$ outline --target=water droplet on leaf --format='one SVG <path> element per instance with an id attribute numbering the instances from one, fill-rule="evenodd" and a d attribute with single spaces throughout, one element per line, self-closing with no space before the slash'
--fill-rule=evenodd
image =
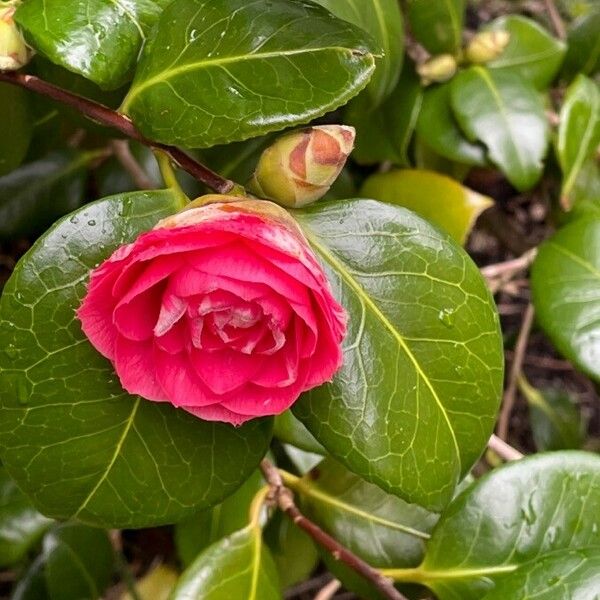
<path id="1" fill-rule="evenodd" d="M 454 326 L 454 309 L 450 308 L 443 308 L 438 314 L 438 318 L 446 327 L 450 328 Z"/>

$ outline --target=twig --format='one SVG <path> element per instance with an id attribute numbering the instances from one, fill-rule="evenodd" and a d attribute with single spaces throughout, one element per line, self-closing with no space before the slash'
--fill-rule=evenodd
<path id="1" fill-rule="evenodd" d="M 503 440 L 507 440 L 510 418 L 514 406 L 517 387 L 517 380 L 521 370 L 530 334 L 534 319 L 534 309 L 532 304 L 529 303 L 525 311 L 521 327 L 515 347 L 514 358 L 512 362 L 508 381 L 498 422 L 497 433 L 498 437 Z"/>
<path id="2" fill-rule="evenodd" d="M 325 587 L 323 587 L 315 597 L 314 600 L 331 600 L 333 597 L 341 587 L 341 581 L 334 579 L 328 583 Z"/>
<path id="3" fill-rule="evenodd" d="M 492 294 L 497 292 L 517 275 L 521 272 L 529 268 L 537 254 L 537 248 L 533 248 L 517 258 L 500 263 L 489 265 L 481 268 L 481 273 L 487 281 Z"/>
<path id="4" fill-rule="evenodd" d="M 79 96 L 32 75 L 13 72 L 0 72 L 0 80 L 35 92 L 75 109 L 90 119 L 103 125 L 117 130 L 126 136 L 152 148 L 156 148 L 168 154 L 178 166 L 189 173 L 199 181 L 218 193 L 225 194 L 235 188 L 235 183 L 222 177 L 197 161 L 181 150 L 176 147 L 149 140 L 138 131 L 129 118 L 105 106 L 83 97 Z"/>
<path id="5" fill-rule="evenodd" d="M 290 600 L 299 596 L 306 594 L 322 587 L 331 581 L 332 581 L 332 576 L 328 572 L 314 577 L 306 581 L 301 582 L 286 590 L 284 596 L 285 600 Z"/>
<path id="6" fill-rule="evenodd" d="M 545 0 L 545 3 L 550 19 L 558 37 L 562 40 L 566 40 L 567 36 L 566 28 L 558 10 L 555 5 L 553 0 Z"/>
<path id="7" fill-rule="evenodd" d="M 127 140 L 112 140 L 111 145 L 115 155 L 123 167 L 129 174 L 138 188 L 144 190 L 152 189 L 157 186 L 151 179 L 136 159 L 132 153 Z"/>
<path id="8" fill-rule="evenodd" d="M 501 458 L 506 461 L 511 461 L 518 460 L 524 457 L 524 455 L 513 447 L 495 435 L 492 435 L 488 443 L 488 447 L 496 453 Z"/>
<path id="9" fill-rule="evenodd" d="M 373 584 L 386 599 L 393 600 L 407 600 L 394 586 L 392 580 L 384 576 L 377 570 L 369 565 L 342 545 L 318 526 L 303 515 L 295 505 L 292 492 L 284 486 L 281 476 L 277 468 L 268 460 L 264 459 L 261 463 L 261 469 L 266 480 L 271 487 L 271 498 L 279 507 L 282 511 L 286 512 L 297 526 L 302 529 L 318 544 L 330 552 L 335 559 L 340 561 Z"/>

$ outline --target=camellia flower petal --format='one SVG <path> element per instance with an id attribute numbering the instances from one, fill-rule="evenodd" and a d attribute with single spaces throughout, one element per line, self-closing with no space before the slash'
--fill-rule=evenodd
<path id="1" fill-rule="evenodd" d="M 288 409 L 303 392 L 330 380 L 342 364 L 341 344 L 346 332 L 346 313 L 333 296 L 327 278 L 297 224 L 285 210 L 270 202 L 219 196 L 213 196 L 161 222 L 154 229 L 139 236 L 133 243 L 122 247 L 92 272 L 88 291 L 77 313 L 86 335 L 97 350 L 111 360 L 125 390 L 153 401 L 168 402 L 206 420 L 222 421 L 237 425 L 256 417 L 278 414 Z"/>

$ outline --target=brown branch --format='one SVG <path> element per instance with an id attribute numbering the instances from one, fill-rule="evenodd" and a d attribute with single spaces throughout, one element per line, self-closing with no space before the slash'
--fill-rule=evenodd
<path id="1" fill-rule="evenodd" d="M 331 600 L 333 597 L 341 587 L 341 582 L 335 579 L 334 579 L 321 589 L 318 594 L 314 598 L 314 600 Z"/>
<path id="2" fill-rule="evenodd" d="M 136 185 L 141 190 L 147 190 L 155 188 L 156 184 L 152 180 L 140 164 L 132 153 L 127 140 L 113 140 L 111 143 L 115 156 L 122 166 L 129 174 Z"/>
<path id="3" fill-rule="evenodd" d="M 340 561 L 373 584 L 386 599 L 393 600 L 407 600 L 394 586 L 392 580 L 386 577 L 342 545 L 301 513 L 295 504 L 292 491 L 284 486 L 281 476 L 277 468 L 265 458 L 261 463 L 261 469 L 266 480 L 271 487 L 271 498 L 279 507 L 283 511 L 288 514 L 295 524 L 302 529 L 318 544 L 330 552 L 335 559 Z"/>
<path id="4" fill-rule="evenodd" d="M 566 29 L 564 23 L 556 6 L 553 0 L 545 0 L 546 7 L 551 21 L 554 28 L 558 37 L 563 41 L 567 39 L 567 34 Z"/>
<path id="5" fill-rule="evenodd" d="M 514 406 L 517 388 L 517 380 L 522 368 L 523 362 L 529 339 L 529 337 L 533 323 L 535 314 L 534 309 L 532 304 L 528 304 L 524 314 L 522 323 L 515 347 L 514 358 L 512 362 L 508 381 L 498 422 L 497 430 L 497 434 L 500 439 L 506 440 L 508 435 L 510 417 Z"/>
<path id="6" fill-rule="evenodd" d="M 521 272 L 529 268 L 537 254 L 537 248 L 533 248 L 517 258 L 507 261 L 486 266 L 480 269 L 482 274 L 487 281 L 490 289 L 494 294 Z"/>
<path id="7" fill-rule="evenodd" d="M 488 448 L 496 453 L 501 458 L 506 461 L 511 461 L 518 460 L 524 457 L 524 455 L 506 442 L 495 435 L 492 435 L 488 443 Z"/>
<path id="8" fill-rule="evenodd" d="M 32 91 L 75 109 L 92 120 L 105 126 L 115 129 L 127 137 L 135 140 L 143 144 L 163 151 L 181 168 L 218 193 L 225 194 L 231 191 L 235 186 L 234 182 L 222 177 L 197 161 L 181 150 L 176 147 L 149 140 L 140 133 L 129 118 L 105 106 L 83 97 L 79 96 L 32 75 L 13 72 L 0 72 L 0 80 Z"/>

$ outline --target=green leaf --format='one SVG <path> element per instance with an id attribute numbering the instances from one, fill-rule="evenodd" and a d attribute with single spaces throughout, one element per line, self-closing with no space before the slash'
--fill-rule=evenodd
<path id="1" fill-rule="evenodd" d="M 440 155 L 430 147 L 421 137 L 417 136 L 415 142 L 415 162 L 416 168 L 437 172 L 443 175 L 446 175 L 459 182 L 463 182 L 471 170 L 470 166 L 463 163 L 457 162 Z"/>
<path id="2" fill-rule="evenodd" d="M 379 106 L 394 90 L 398 82 L 402 66 L 404 54 L 404 27 L 402 15 L 399 4 L 397 0 L 362 0 L 358 3 L 354 0 L 316 0 L 316 2 L 327 9 L 336 16 L 349 22 L 363 29 L 369 33 L 384 53 L 377 59 L 375 72 L 365 91 L 370 98 L 370 103 L 373 108 Z"/>
<path id="3" fill-rule="evenodd" d="M 555 38 L 544 28 L 536 22 L 519 15 L 509 15 L 498 18 L 484 29 L 495 31 L 507 31 L 510 35 L 510 42 L 500 56 L 485 64 L 489 69 L 505 71 L 517 74 L 529 81 L 538 89 L 545 89 L 553 82 L 561 67 L 566 51 L 565 43 Z"/>
<path id="4" fill-rule="evenodd" d="M 43 550 L 45 565 L 44 569 L 48 594 L 51 600 L 62 600 L 93 599 L 100 598 L 110 582 L 114 563 L 114 552 L 106 532 L 102 530 L 75 524 L 63 524 L 56 527 L 45 536 Z"/>
<path id="5" fill-rule="evenodd" d="M 563 74 L 571 78 L 580 73 L 586 75 L 594 75 L 600 68 L 600 35 L 597 34 L 600 30 L 600 9 L 596 9 L 580 17 L 573 22 L 569 29 L 567 42 L 568 48 L 563 68 Z"/>
<path id="6" fill-rule="evenodd" d="M 569 394 L 557 389 L 549 389 L 539 390 L 534 388 L 523 379 L 518 384 L 528 403 L 530 414 L 530 420 L 534 441 L 537 449 L 541 451 L 554 450 L 581 449 L 585 441 L 585 422 L 578 407 L 571 398 Z"/>
<path id="7" fill-rule="evenodd" d="M 264 484 L 263 479 L 259 471 L 255 471 L 239 489 L 220 504 L 209 509 L 201 511 L 178 523 L 175 528 L 175 541 L 179 557 L 186 566 L 190 565 L 206 547 L 244 527 L 248 523 L 250 506 L 255 495 Z"/>
<path id="8" fill-rule="evenodd" d="M 43 572 L 44 564 L 44 557 L 40 555 L 36 559 L 29 567 L 26 572 L 22 575 L 12 591 L 11 600 L 49 600 L 45 577 Z"/>
<path id="9" fill-rule="evenodd" d="M 320 443 L 318 443 L 302 422 L 297 419 L 289 409 L 288 411 L 276 416 L 275 420 L 273 434 L 281 441 L 290 444 L 307 452 L 324 455 L 326 452 Z"/>
<path id="10" fill-rule="evenodd" d="M 281 589 L 284 590 L 308 578 L 319 562 L 319 554 L 312 539 L 301 529 L 284 513 L 278 511 L 273 516 L 264 531 L 264 539 L 270 550 L 278 572 Z"/>
<path id="11" fill-rule="evenodd" d="M 583 217 L 600 218 L 600 163 L 596 157 L 592 155 L 586 160 L 582 164 L 570 194 L 570 201 L 572 205 L 566 215 L 567 220 L 575 220 Z"/>
<path id="12" fill-rule="evenodd" d="M 98 155 L 94 153 L 77 153 L 73 151 L 60 151 L 51 153 L 39 160 L 27 164 L 5 176 L 0 178 L 0 239 L 10 239 L 37 235 L 57 219 L 81 205 L 84 199 L 88 165 Z"/>
<path id="13" fill-rule="evenodd" d="M 461 127 L 472 140 L 479 140 L 487 146 L 489 159 L 502 170 L 510 182 L 520 191 L 531 189 L 540 179 L 543 169 L 543 161 L 548 145 L 548 125 L 543 102 L 540 96 L 530 83 L 513 73 L 502 71 L 490 71 L 482 67 L 472 67 L 456 75 L 451 84 L 451 99 L 453 109 Z"/>
<path id="14" fill-rule="evenodd" d="M 440 0 L 436 1 L 426 0 L 408 0 L 408 19 L 410 23 L 411 30 L 418 42 L 433 54 L 450 53 L 457 53 L 461 46 L 465 12 L 465 0 Z"/>
<path id="15" fill-rule="evenodd" d="M 596 162 L 596 153 L 600 143 L 600 89 L 597 83 L 580 74 L 569 88 L 561 109 L 557 145 L 557 152 L 563 175 L 563 180 L 561 194 L 561 203 L 564 208 L 571 208 L 574 203 L 573 194 L 578 195 L 578 180 L 588 164 Z M 600 177 L 600 170 L 596 164 L 598 176 Z"/>
<path id="16" fill-rule="evenodd" d="M 532 267 L 531 282 L 534 303 L 539 323 L 559 351 L 594 379 L 600 381 L 600 296 L 597 292 L 600 288 L 600 219 L 579 219 L 563 228 L 541 246 Z"/>
<path id="17" fill-rule="evenodd" d="M 485 595 L 484 600 L 526 600 L 532 598 L 536 600 L 579 600 L 592 599 L 600 588 L 600 546 L 578 550 L 552 552 L 525 564 L 512 574 L 500 581 L 494 590 Z"/>
<path id="18" fill-rule="evenodd" d="M 276 567 L 268 549 L 262 541 L 260 528 L 249 526 L 214 544 L 205 550 L 183 574 L 171 597 L 171 600 L 229 600 L 233 599 L 256 600 L 281 600 L 280 587 Z"/>
<path id="19" fill-rule="evenodd" d="M 422 560 L 429 535 L 439 516 L 415 504 L 409 504 L 397 497 L 387 493 L 357 476 L 332 459 L 326 458 L 311 473 L 289 484 L 296 494 L 306 515 L 324 529 L 338 541 L 371 565 L 378 568 L 406 566 L 416 566 Z"/>
<path id="20" fill-rule="evenodd" d="M 17 10 L 15 19 L 25 31 L 26 38 L 32 46 L 55 63 L 94 82 L 104 89 L 115 89 L 130 79 L 140 50 L 157 18 L 162 10 L 171 0 L 130 0 L 126 3 L 109 0 L 84 0 L 76 3 L 59 0 L 27 0 Z"/>
<path id="21" fill-rule="evenodd" d="M 5 568 L 18 563 L 25 558 L 30 549 L 38 543 L 52 522 L 34 509 L 29 501 L 8 475 L 4 468 L 0 467 L 0 568 Z"/>
<path id="22" fill-rule="evenodd" d="M 295 404 L 293 411 L 325 449 L 354 472 L 391 493 L 433 510 L 440 509 L 451 499 L 456 484 L 480 456 L 491 434 L 501 392 L 503 359 L 497 313 L 480 273 L 464 251 L 450 238 L 407 209 L 370 200 L 349 200 L 318 204 L 294 214 L 308 239 L 321 259 L 336 295 L 351 315 L 344 350 L 344 364 L 332 382 L 307 393 Z"/>
<path id="23" fill-rule="evenodd" d="M 133 84 L 122 107 L 144 134 L 158 141 L 192 147 L 204 147 L 241 140 L 309 121 L 343 104 L 365 87 L 375 68 L 373 42 L 364 31 L 331 15 L 328 11 L 312 3 L 292 0 L 218 0 L 208 3 L 201 0 L 175 0 L 163 13 L 143 54 Z"/>
<path id="24" fill-rule="evenodd" d="M 361 190 L 362 196 L 398 205 L 410 209 L 448 233 L 459 243 L 464 244 L 478 216 L 493 204 L 492 200 L 465 187 L 446 176 L 430 171 L 413 169 L 392 171 L 372 175 L 365 182 Z"/>
<path id="25" fill-rule="evenodd" d="M 440 600 L 475 600 L 480 598 L 502 577 L 514 572 L 521 565 L 551 551 L 565 549 L 577 549 L 600 544 L 600 528 L 597 523 L 600 510 L 600 457 L 590 453 L 568 452 L 540 454 L 502 466 L 481 478 L 456 499 L 442 515 L 432 534 L 423 563 L 414 570 L 398 570 L 395 574 L 397 579 L 420 582 L 426 584 Z"/>
<path id="26" fill-rule="evenodd" d="M 246 480 L 265 453 L 270 437 L 271 419 L 253 421 L 237 429 L 225 424 L 205 422 L 168 404 L 151 402 L 124 393 L 111 365 L 88 343 L 74 314 L 85 292 L 89 271 L 122 244 L 129 242 L 180 207 L 179 200 L 170 190 L 134 193 L 100 200 L 68 216 L 41 238 L 20 262 L 4 290 L 0 307 L 0 378 L 2 418 L 0 422 L 0 456 L 10 474 L 44 514 L 60 519 L 74 518 L 83 522 L 113 527 L 139 527 L 176 522 L 206 506 L 214 505 L 230 494 Z"/>
<path id="27" fill-rule="evenodd" d="M 0 113 L 2 117 L 2 134 L 0 138 L 0 176 L 5 175 L 20 165 L 26 155 L 31 138 L 33 129 L 27 93 L 23 90 L 11 85 L 1 83 L 0 88 Z"/>
<path id="28" fill-rule="evenodd" d="M 422 106 L 416 125 L 416 131 L 429 147 L 440 155 L 450 160 L 474 166 L 483 166 L 487 165 L 485 149 L 481 143 L 469 142 L 459 127 L 452 110 L 450 98 L 451 83 L 445 83 L 427 89 L 424 94 Z"/>
<path id="29" fill-rule="evenodd" d="M 371 164 L 386 161 L 405 166 L 410 165 L 409 148 L 421 107 L 423 95 L 423 89 L 411 63 L 406 63 L 396 87 L 381 106 L 375 106 L 369 97 L 363 94 L 349 104 L 345 113 L 345 123 L 356 127 L 356 145 L 352 157 L 361 164 Z"/>

